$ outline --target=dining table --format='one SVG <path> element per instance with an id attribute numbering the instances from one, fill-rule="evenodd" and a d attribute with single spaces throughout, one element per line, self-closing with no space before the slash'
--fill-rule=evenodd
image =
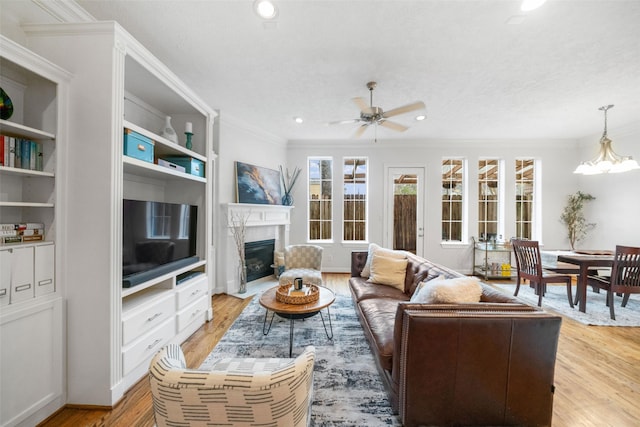
<path id="1" fill-rule="evenodd" d="M 577 276 L 577 281 L 576 298 L 581 312 L 586 312 L 586 294 L 588 283 L 588 279 L 589 271 L 599 267 L 608 268 L 613 266 L 614 256 L 612 251 L 584 251 L 584 253 L 575 253 L 558 255 L 557 259 L 558 263 L 572 264 L 578 267 Z"/>

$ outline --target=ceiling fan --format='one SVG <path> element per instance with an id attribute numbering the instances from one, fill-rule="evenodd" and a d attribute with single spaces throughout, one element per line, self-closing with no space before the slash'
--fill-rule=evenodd
<path id="1" fill-rule="evenodd" d="M 385 112 L 382 108 L 373 105 L 373 91 L 378 86 L 376 82 L 372 81 L 365 84 L 370 92 L 370 102 L 368 106 L 366 102 L 362 97 L 353 98 L 353 102 L 360 108 L 360 117 L 356 119 L 344 120 L 327 123 L 330 125 L 341 124 L 362 123 L 353 136 L 357 138 L 363 134 L 369 126 L 374 125 L 377 130 L 377 125 L 379 125 L 395 131 L 402 132 L 408 130 L 407 126 L 388 120 L 389 118 L 425 108 L 425 104 L 421 101 L 416 102 L 399 107 L 393 109 Z"/>

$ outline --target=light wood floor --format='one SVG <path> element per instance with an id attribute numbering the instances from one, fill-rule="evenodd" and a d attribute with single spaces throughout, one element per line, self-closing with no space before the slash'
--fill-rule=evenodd
<path id="1" fill-rule="evenodd" d="M 640 426 L 640 328 L 606 327 L 585 326 L 569 319 L 565 318 L 562 326 L 556 366 L 553 427 L 606 427 Z M 112 410 L 65 408 L 45 422 L 41 426 L 154 426 L 149 386 L 146 377 L 128 391 L 122 400 Z M 224 294 L 214 296 L 212 302 L 214 313 L 213 321 L 204 325 L 182 345 L 188 367 L 198 367 L 251 299 L 242 300 Z M 324 274 L 325 285 L 338 293 L 348 295 L 348 274 Z"/>

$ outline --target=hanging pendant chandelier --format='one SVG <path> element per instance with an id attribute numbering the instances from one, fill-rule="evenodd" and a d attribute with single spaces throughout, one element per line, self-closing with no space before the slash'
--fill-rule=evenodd
<path id="1" fill-rule="evenodd" d="M 640 169 L 640 165 L 630 156 L 620 156 L 614 152 L 611 146 L 612 141 L 607 136 L 607 111 L 615 105 L 609 105 L 598 108 L 604 112 L 604 131 L 600 141 L 600 150 L 598 155 L 594 160 L 583 162 L 573 172 L 577 174 L 590 175 L 606 173 L 617 173 L 624 172 L 636 169 Z"/>

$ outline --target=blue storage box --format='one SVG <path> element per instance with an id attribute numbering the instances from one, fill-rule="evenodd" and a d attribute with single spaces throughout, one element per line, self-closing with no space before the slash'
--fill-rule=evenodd
<path id="1" fill-rule="evenodd" d="M 154 141 L 134 131 L 124 128 L 124 139 L 123 143 L 124 151 L 124 155 L 139 159 L 148 162 L 153 163 L 154 157 Z"/>
<path id="2" fill-rule="evenodd" d="M 201 177 L 204 177 L 205 173 L 204 168 L 204 164 L 201 160 L 195 159 L 191 157 L 175 156 L 164 157 L 164 159 L 172 163 L 176 164 L 185 168 L 186 173 Z"/>

